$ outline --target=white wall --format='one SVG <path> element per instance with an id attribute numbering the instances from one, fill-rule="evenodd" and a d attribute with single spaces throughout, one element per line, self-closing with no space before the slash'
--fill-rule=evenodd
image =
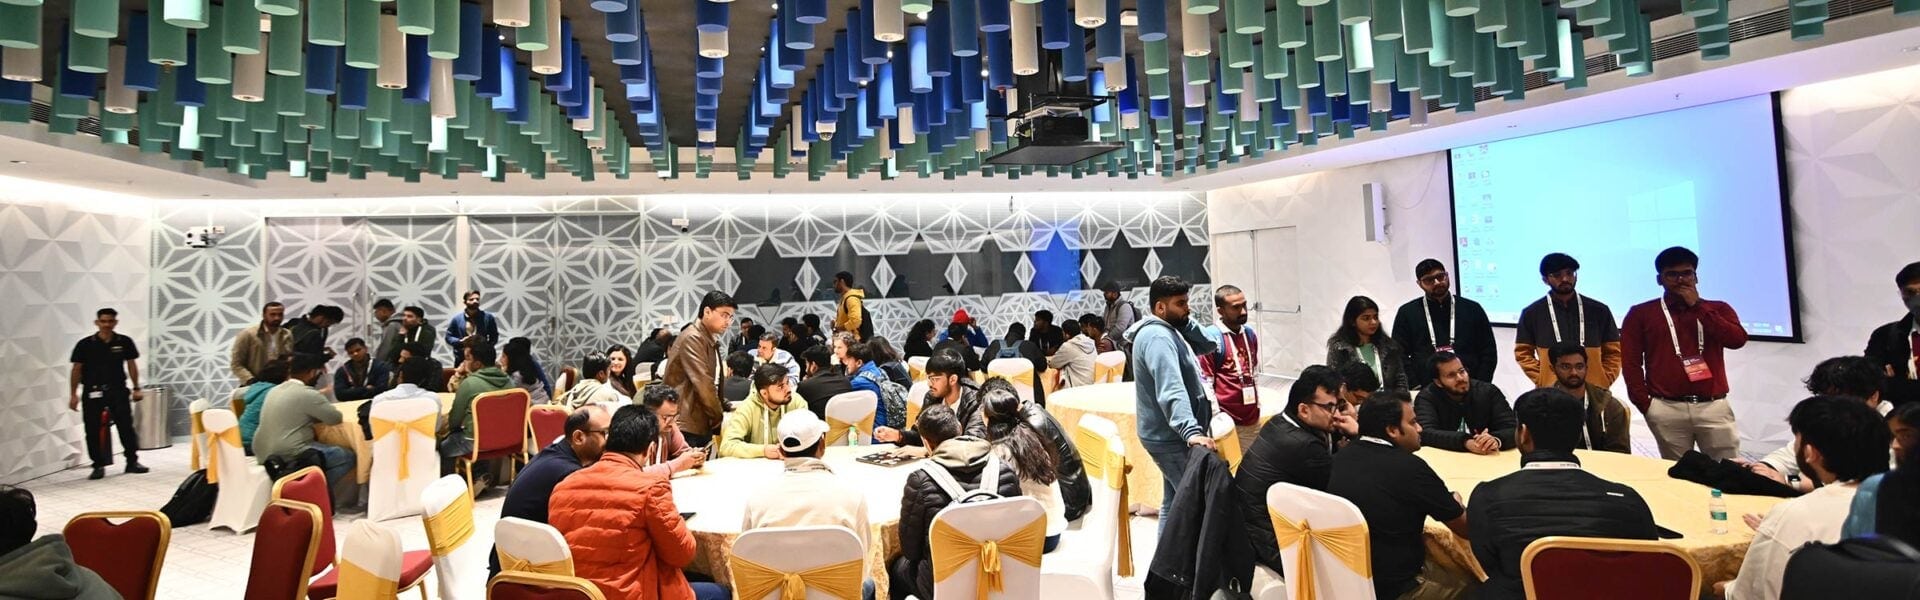
<path id="1" fill-rule="evenodd" d="M 1793 403 L 1807 395 L 1799 382 L 1822 358 L 1861 352 L 1870 329 L 1903 314 L 1891 277 L 1903 264 L 1920 259 L 1920 120 L 1920 66 L 1787 90 L 1781 102 L 1804 344 L 1755 342 L 1729 355 L 1728 369 L 1745 452 L 1765 452 L 1791 439 L 1784 420 Z M 1286 374 L 1323 360 L 1324 340 L 1334 329 L 1348 297 L 1368 294 L 1388 312 L 1419 293 L 1410 270 L 1419 259 L 1433 256 L 1451 264 L 1452 250 L 1447 165 L 1444 153 L 1434 153 L 1210 191 L 1209 220 L 1217 247 L 1211 263 L 1217 285 L 1253 281 L 1257 264 L 1289 259 L 1297 264 L 1300 314 L 1262 314 L 1269 347 L 1281 347 L 1262 366 Z M 1228 251 L 1230 232 L 1296 226 L 1299 248 L 1293 257 L 1252 256 Z M 1361 184 L 1384 183 L 1391 243 L 1375 245 L 1362 238 Z M 1511 359 L 1502 363 L 1494 381 L 1512 397 L 1530 386 Z M 1495 328 L 1501 357 L 1511 356 L 1513 329 Z M 1702 270 L 1711 274 L 1714 261 L 1738 258 L 1707 256 Z"/>
<path id="2" fill-rule="evenodd" d="M 151 351 L 147 343 L 149 202 L 144 199 L 0 176 L 0 300 L 6 303 L 0 314 L 0 391 L 0 475 L 0 482 L 15 483 L 85 463 L 80 416 L 66 408 L 70 353 L 76 341 L 93 332 L 94 311 L 109 306 L 120 311 L 120 332 L 133 338 L 144 354 Z"/>

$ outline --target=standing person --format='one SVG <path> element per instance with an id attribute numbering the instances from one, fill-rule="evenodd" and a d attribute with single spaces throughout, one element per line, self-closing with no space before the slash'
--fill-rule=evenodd
<path id="1" fill-rule="evenodd" d="M 325 375 L 326 357 L 318 354 L 299 353 L 293 356 L 288 379 L 271 390 L 265 399 L 253 441 L 253 448 L 260 463 L 264 464 L 270 458 L 292 460 L 308 449 L 317 450 L 323 458 L 322 468 L 331 486 L 337 491 L 354 486 L 348 476 L 356 466 L 353 449 L 317 443 L 314 430 L 315 424 L 336 425 L 342 421 L 343 416 L 326 397 L 313 387 Z M 343 497 L 336 492 L 334 499 Z"/>
<path id="2" fill-rule="evenodd" d="M 499 343 L 499 326 L 495 315 L 481 309 L 482 293 L 477 290 L 470 290 L 463 295 L 464 310 L 450 319 L 445 336 L 446 341 L 453 349 L 468 344 L 481 344 L 497 347 Z"/>
<path id="3" fill-rule="evenodd" d="M 513 517 L 545 524 L 549 523 L 549 507 L 554 488 L 562 481 L 586 466 L 598 461 L 602 454 L 610 426 L 611 412 L 604 406 L 588 405 L 573 411 L 565 421 L 563 436 L 545 447 L 516 475 L 501 505 L 501 518 Z M 489 578 L 502 570 L 497 552 L 489 552 Z"/>
<path id="4" fill-rule="evenodd" d="M 1054 324 L 1054 314 L 1047 310 L 1039 310 L 1034 315 L 1033 324 L 1029 332 L 1028 339 L 1036 344 L 1045 356 L 1051 356 L 1060 348 L 1066 338 L 1061 328 Z"/>
<path id="5" fill-rule="evenodd" d="M 1703 299 L 1697 289 L 1699 256 L 1684 247 L 1671 247 L 1659 253 L 1655 260 L 1658 282 L 1665 290 L 1662 296 L 1630 308 L 1622 328 L 1623 372 L 1630 400 L 1643 413 L 1665 459 L 1676 460 L 1695 447 L 1714 459 L 1723 460 L 1738 456 L 1739 441 L 1733 409 L 1726 399 L 1729 389 L 1724 360 L 1725 350 L 1744 348 L 1749 338 L 1734 308 L 1724 302 Z"/>
<path id="6" fill-rule="evenodd" d="M 1356 418 L 1360 438 L 1335 455 L 1326 492 L 1345 498 L 1358 508 L 1366 522 L 1369 539 L 1372 579 L 1377 599 L 1453 598 L 1462 596 L 1470 584 L 1428 559 L 1423 539 L 1424 523 L 1429 518 L 1439 521 L 1462 540 L 1470 540 L 1469 520 L 1458 493 L 1450 493 L 1445 483 L 1426 461 L 1413 454 L 1421 448 L 1422 426 L 1415 418 L 1413 406 L 1404 392 L 1391 391 L 1373 395 L 1361 407 Z"/>
<path id="7" fill-rule="evenodd" d="M 1870 336 L 1864 354 L 1882 366 L 1889 375 L 1883 393 L 1883 400 L 1898 405 L 1920 401 L 1920 326 L 1915 325 L 1920 322 L 1920 261 L 1905 265 L 1896 275 L 1895 281 L 1907 313 L 1899 319 L 1876 328 Z"/>
<path id="8" fill-rule="evenodd" d="M 1631 454 L 1629 423 L 1630 416 L 1625 405 L 1614 397 L 1610 391 L 1586 380 L 1590 350 L 1569 341 L 1551 348 L 1549 358 L 1556 378 L 1554 387 L 1581 401 L 1583 409 L 1583 425 L 1578 440 L 1578 448 Z"/>
<path id="9" fill-rule="evenodd" d="M 1110 344 L 1110 350 L 1131 351 L 1127 335 L 1133 324 L 1142 317 L 1132 302 L 1121 298 L 1122 289 L 1117 281 L 1109 281 L 1101 287 L 1105 305 L 1103 318 L 1109 327 L 1107 340 Z"/>
<path id="10" fill-rule="evenodd" d="M 292 353 L 292 334 L 280 325 L 284 320 L 284 305 L 278 302 L 270 302 L 262 307 L 260 322 L 243 330 L 235 339 L 230 352 L 230 370 L 241 386 L 253 380 L 256 374 L 271 361 L 289 357 Z"/>
<path id="11" fill-rule="evenodd" d="M 1539 387 L 1554 386 L 1554 370 L 1548 352 L 1555 345 L 1570 342 L 1586 349 L 1589 375 L 1587 380 L 1602 388 L 1609 388 L 1620 373 L 1622 363 L 1620 333 L 1609 307 L 1603 303 L 1575 292 L 1580 264 L 1573 258 L 1563 253 L 1551 253 L 1542 259 L 1539 269 L 1543 280 L 1550 289 L 1548 295 L 1524 308 L 1518 317 L 1514 355 L 1523 372 Z"/>
<path id="12" fill-rule="evenodd" d="M 397 351 L 404 320 L 398 316 L 398 311 L 391 300 L 383 298 L 376 301 L 371 309 L 377 330 L 376 345 L 372 354 L 375 359 L 391 364 L 389 355 Z"/>
<path id="13" fill-rule="evenodd" d="M 1326 365 L 1342 369 L 1347 363 L 1360 363 L 1371 371 L 1380 388 L 1366 391 L 1392 390 L 1409 391 L 1405 361 L 1400 360 L 1405 350 L 1392 337 L 1387 335 L 1381 322 L 1379 306 L 1368 296 L 1353 296 L 1347 303 L 1340 326 L 1328 340 Z"/>
<path id="14" fill-rule="evenodd" d="M 1091 384 L 1098 351 L 1098 340 L 1103 337 L 1105 328 L 1104 319 L 1096 315 L 1084 314 L 1079 319 L 1080 328 L 1078 334 L 1064 342 L 1058 351 L 1048 357 L 1047 364 L 1059 377 L 1057 389 Z"/>
<path id="15" fill-rule="evenodd" d="M 1266 499 L 1268 490 L 1276 483 L 1283 482 L 1321 491 L 1326 490 L 1335 454 L 1358 430 L 1339 395 L 1343 381 L 1334 369 L 1320 364 L 1305 368 L 1289 391 L 1285 410 L 1257 430 L 1258 438 L 1245 444 L 1246 451 L 1233 479 L 1255 560 L 1277 572 L 1282 572 L 1280 556 Z"/>
<path id="16" fill-rule="evenodd" d="M 1487 382 L 1471 379 L 1459 356 L 1440 351 L 1429 358 L 1430 372 L 1434 380 L 1415 398 L 1415 412 L 1422 427 L 1421 440 L 1423 445 L 1452 451 L 1491 454 L 1514 447 L 1514 435 L 1517 423 L 1511 408 L 1500 389 Z"/>
<path id="17" fill-rule="evenodd" d="M 725 292 L 711 291 L 702 298 L 698 320 L 685 328 L 672 345 L 662 379 L 665 384 L 673 386 L 684 404 L 685 414 L 680 415 L 679 426 L 689 444 L 704 447 L 719 432 L 723 413 L 721 394 L 723 356 L 718 338 L 730 325 L 737 309 L 734 299 Z"/>
<path id="18" fill-rule="evenodd" d="M 807 408 L 824 421 L 825 405 L 829 399 L 840 394 L 853 391 L 849 378 L 831 367 L 835 366 L 831 350 L 823 345 L 811 345 L 801 354 L 806 370 L 805 378 L 797 385 L 796 392 L 803 397 L 816 399 L 808 403 Z"/>
<path id="19" fill-rule="evenodd" d="M 1247 323 L 1249 314 L 1247 298 L 1239 287 L 1229 285 L 1215 287 L 1214 301 L 1217 315 L 1216 324 L 1208 329 L 1208 337 L 1218 339 L 1219 351 L 1200 356 L 1201 370 L 1212 384 L 1212 392 L 1219 408 L 1233 420 L 1241 448 L 1250 449 L 1260 430 L 1260 394 L 1257 385 L 1259 358 L 1259 337 Z"/>
<path id="20" fill-rule="evenodd" d="M 1438 352 L 1448 352 L 1459 356 L 1473 379 L 1492 383 L 1498 359 L 1490 322 L 1483 308 L 1476 302 L 1453 294 L 1447 269 L 1437 259 L 1428 258 L 1415 265 L 1417 281 L 1423 292 L 1422 296 L 1401 306 L 1396 315 L 1392 336 L 1402 347 L 1401 359 L 1411 390 L 1431 383 L 1432 373 L 1427 367 L 1429 357 Z"/>
<path id="21" fill-rule="evenodd" d="M 775 435 L 784 419 L 790 414 L 803 413 L 812 416 L 805 398 L 792 391 L 786 368 L 778 364 L 761 364 L 754 368 L 752 375 L 754 390 L 726 421 L 716 454 L 722 458 L 781 458 L 779 436 Z M 813 417 L 813 421 L 819 422 L 818 417 Z"/>
<path id="22" fill-rule="evenodd" d="M 858 340 L 865 340 L 871 338 L 874 332 L 870 317 L 863 305 L 865 290 L 853 285 L 853 275 L 846 271 L 837 272 L 834 279 L 834 289 L 839 300 L 833 324 L 835 331 L 843 331 L 855 334 Z"/>
<path id="23" fill-rule="evenodd" d="M 1150 287 L 1151 314 L 1131 326 L 1125 335 L 1133 350 L 1130 360 L 1135 379 L 1137 438 L 1163 474 L 1163 498 L 1159 513 L 1164 515 L 1171 504 L 1187 463 L 1187 450 L 1191 447 L 1215 448 L 1206 428 L 1211 419 L 1209 393 L 1198 370 L 1197 361 L 1182 332 L 1190 324 L 1189 284 L 1177 277 L 1163 276 L 1153 281 Z"/>
<path id="24" fill-rule="evenodd" d="M 921 319 L 911 327 L 904 342 L 904 354 L 906 358 L 919 357 L 928 357 L 932 356 L 936 325 L 931 319 Z"/>
<path id="25" fill-rule="evenodd" d="M 793 355 L 787 351 L 779 348 L 780 335 L 768 332 L 761 335 L 757 341 L 753 358 L 757 365 L 773 364 L 780 365 L 786 370 L 789 384 L 796 387 L 799 383 L 801 374 L 799 366 Z"/>
<path id="26" fill-rule="evenodd" d="M 137 461 L 138 441 L 131 412 L 131 402 L 142 400 L 137 359 L 141 356 L 131 337 L 116 333 L 117 311 L 111 308 L 101 308 L 96 313 L 96 333 L 78 340 L 70 355 L 69 410 L 80 410 L 92 470 L 89 479 L 97 480 L 105 477 L 105 467 L 113 463 L 112 443 L 107 434 L 108 420 L 116 428 L 127 463 L 124 471 L 133 474 L 146 473 L 150 470 Z"/>
<path id="27" fill-rule="evenodd" d="M 334 356 L 333 350 L 327 346 L 327 339 L 331 327 L 341 322 L 344 318 L 344 312 L 340 307 L 321 304 L 313 307 L 305 317 L 290 320 L 282 326 L 291 333 L 293 353 L 309 353 L 326 355 L 330 361 Z"/>
<path id="28" fill-rule="evenodd" d="M 389 389 L 392 380 L 387 364 L 372 358 L 363 339 L 355 337 L 345 343 L 347 358 L 333 374 L 333 388 L 335 400 L 343 402 L 370 399 Z"/>
<path id="29" fill-rule="evenodd" d="M 401 350 L 408 348 L 417 349 L 415 356 L 430 356 L 437 339 L 434 330 L 427 322 L 423 309 L 417 306 L 407 306 L 402 311 L 397 342 L 379 357 L 390 365 L 398 364 Z"/>

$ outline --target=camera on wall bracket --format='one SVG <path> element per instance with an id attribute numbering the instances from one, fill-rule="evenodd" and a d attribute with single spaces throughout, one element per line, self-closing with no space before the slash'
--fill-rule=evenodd
<path id="1" fill-rule="evenodd" d="M 190 228 L 185 232 L 185 245 L 190 248 L 204 248 L 213 247 L 219 238 L 225 234 L 224 226 L 199 226 Z"/>

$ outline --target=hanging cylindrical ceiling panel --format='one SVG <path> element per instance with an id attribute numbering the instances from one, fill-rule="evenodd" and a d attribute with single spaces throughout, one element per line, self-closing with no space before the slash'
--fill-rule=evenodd
<path id="1" fill-rule="evenodd" d="M 871 15 L 872 21 L 872 35 L 875 40 L 889 43 L 902 41 L 906 37 L 904 20 L 905 14 L 901 9 L 901 0 L 874 0 Z M 994 0 L 981 0 L 988 3 Z"/>
<path id="2" fill-rule="evenodd" d="M 928 70 L 928 54 L 931 50 L 927 46 L 926 30 L 924 25 L 914 25 L 907 28 L 908 51 L 910 72 L 909 85 L 909 91 L 916 93 L 927 93 L 932 91 L 932 76 Z"/>
<path id="3" fill-rule="evenodd" d="M 532 3 L 540 0 L 493 0 L 492 7 L 493 23 L 501 27 L 522 28 L 528 26 L 531 22 Z"/>
<path id="4" fill-rule="evenodd" d="M 1040 48 L 1046 50 L 1059 50 L 1068 47 L 1068 30 L 1080 28 L 1073 21 L 1071 5 L 1074 0 L 1044 0 L 1039 4 L 1041 28 Z"/>
<path id="5" fill-rule="evenodd" d="M 167 66 L 179 66 L 189 62 L 190 54 L 187 42 L 187 30 L 165 22 L 158 11 L 143 13 L 147 22 L 147 60 L 153 64 Z"/>
<path id="6" fill-rule="evenodd" d="M 1183 13 L 1181 20 L 1182 28 L 1183 55 L 1191 57 L 1206 56 L 1212 54 L 1211 41 L 1213 35 L 1212 28 L 1206 15 L 1187 13 Z"/>
<path id="7" fill-rule="evenodd" d="M 306 49 L 304 72 L 305 92 L 315 95 L 333 95 L 337 88 L 337 79 L 339 63 L 338 54 L 339 48 L 309 44 Z"/>
<path id="8" fill-rule="evenodd" d="M 530 0 L 530 5 L 528 24 L 517 30 L 514 39 L 514 47 L 522 51 L 535 52 L 548 49 L 551 44 L 561 43 L 556 39 L 560 16 L 555 9 L 557 3 L 547 0 Z"/>
<path id="9" fill-rule="evenodd" d="M 973 0 L 952 0 L 948 5 L 948 22 L 949 38 L 952 43 L 951 52 L 955 57 L 977 56 L 979 52 L 979 38 L 980 25 L 978 17 L 978 4 Z M 863 0 L 863 6 L 869 5 L 872 0 Z"/>
<path id="10" fill-rule="evenodd" d="M 1019 76 L 1033 75 L 1039 72 L 1039 63 L 1035 23 L 1037 10 L 1035 4 L 1016 2 L 1011 5 L 1011 47 L 1014 75 Z"/>
<path id="11" fill-rule="evenodd" d="M 73 0 L 71 4 L 71 30 L 81 35 L 98 38 L 111 39 L 119 35 L 120 5 L 119 0 Z M 236 4 L 244 4 L 250 11 L 251 3 L 247 0 L 236 0 Z"/>
<path id="12" fill-rule="evenodd" d="M 979 31 L 989 33 L 1006 31 L 1010 26 L 1010 8 L 1008 0 L 980 0 L 977 4 Z M 875 0 L 877 5 L 888 0 Z"/>
<path id="13" fill-rule="evenodd" d="M 249 0 L 232 0 L 223 5 L 222 34 L 222 47 L 228 52 L 236 55 L 261 53 L 260 15 Z"/>
<path id="14" fill-rule="evenodd" d="M 32 49 L 42 47 L 42 19 L 43 9 L 41 5 L 25 5 L 0 3 L 0 47 L 15 49 Z M 106 60 L 103 55 L 101 62 Z"/>
<path id="15" fill-rule="evenodd" d="M 407 36 L 397 29 L 398 24 L 396 15 L 381 15 L 379 32 L 380 36 L 377 86 L 383 89 L 404 89 L 407 84 Z"/>
<path id="16" fill-rule="evenodd" d="M 729 34 L 725 31 L 714 32 L 706 31 L 698 31 L 697 38 L 698 54 L 703 57 L 714 58 L 725 58 L 728 54 L 728 43 Z M 717 4 L 708 0 L 707 4 Z"/>
<path id="17" fill-rule="evenodd" d="M 265 98 L 266 74 L 265 69 L 266 57 L 260 53 L 235 55 L 233 61 L 233 80 L 230 97 L 243 102 L 262 102 Z M 263 35 L 256 31 L 255 36 Z"/>
<path id="18" fill-rule="evenodd" d="M 267 42 L 268 72 L 275 75 L 286 76 L 299 76 L 305 64 L 301 31 L 300 16 L 271 16 L 272 29 Z"/>
<path id="19" fill-rule="evenodd" d="M 356 68 L 369 69 L 378 68 L 380 61 L 382 40 L 381 31 L 381 2 L 377 0 L 346 0 L 345 64 Z"/>
<path id="20" fill-rule="evenodd" d="M 127 63 L 127 47 L 115 45 L 109 49 L 109 69 L 107 73 L 105 92 L 102 96 L 102 108 L 107 112 L 119 114 L 134 114 L 138 100 L 138 92 L 124 85 L 124 76 Z"/>
<path id="21" fill-rule="evenodd" d="M 37 47 L 33 48 L 16 48 L 8 47 L 0 50 L 0 79 L 22 82 L 38 82 L 42 80 L 42 49 Z"/>
<path id="22" fill-rule="evenodd" d="M 464 24 L 462 20 L 463 3 L 459 0 L 433 0 L 435 12 L 435 30 L 428 38 L 428 55 L 435 59 L 451 60 L 459 57 L 463 49 Z M 477 35 L 478 19 L 473 24 Z"/>
<path id="23" fill-rule="evenodd" d="M 994 90 L 1003 90 L 1010 89 L 1015 85 L 1012 70 L 1009 33 L 1003 30 L 995 32 L 987 32 L 985 36 L 985 46 L 982 50 L 988 58 L 987 62 L 989 87 Z"/>
<path id="24" fill-rule="evenodd" d="M 168 24 L 187 29 L 202 29 L 209 26 L 209 6 L 207 0 L 165 0 L 162 5 L 162 17 Z"/>
<path id="25" fill-rule="evenodd" d="M 426 53 L 426 40 L 419 36 L 405 36 L 406 56 L 406 85 L 402 93 L 403 102 L 413 104 L 424 104 L 430 101 L 432 74 L 432 61 Z"/>
<path id="26" fill-rule="evenodd" d="M 1335 12 L 1332 5 L 1322 5 L 1313 10 L 1311 29 L 1312 55 L 1316 61 L 1324 62 L 1337 60 L 1343 57 L 1343 42 L 1341 34 L 1342 27 L 1334 16 Z"/>

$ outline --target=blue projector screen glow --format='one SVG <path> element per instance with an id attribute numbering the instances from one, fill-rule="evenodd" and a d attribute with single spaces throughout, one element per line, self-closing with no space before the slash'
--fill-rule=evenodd
<path id="1" fill-rule="evenodd" d="M 1537 269 L 1542 255 L 1564 251 L 1581 262 L 1578 291 L 1608 304 L 1621 320 L 1631 306 L 1660 295 L 1652 259 L 1669 246 L 1686 246 L 1701 255 L 1699 290 L 1704 298 L 1729 302 L 1753 336 L 1796 337 L 1772 101 L 1763 95 L 1451 150 L 1451 170 L 1460 293 L 1483 304 L 1494 323 L 1513 324 L 1523 308 L 1547 294 Z"/>

